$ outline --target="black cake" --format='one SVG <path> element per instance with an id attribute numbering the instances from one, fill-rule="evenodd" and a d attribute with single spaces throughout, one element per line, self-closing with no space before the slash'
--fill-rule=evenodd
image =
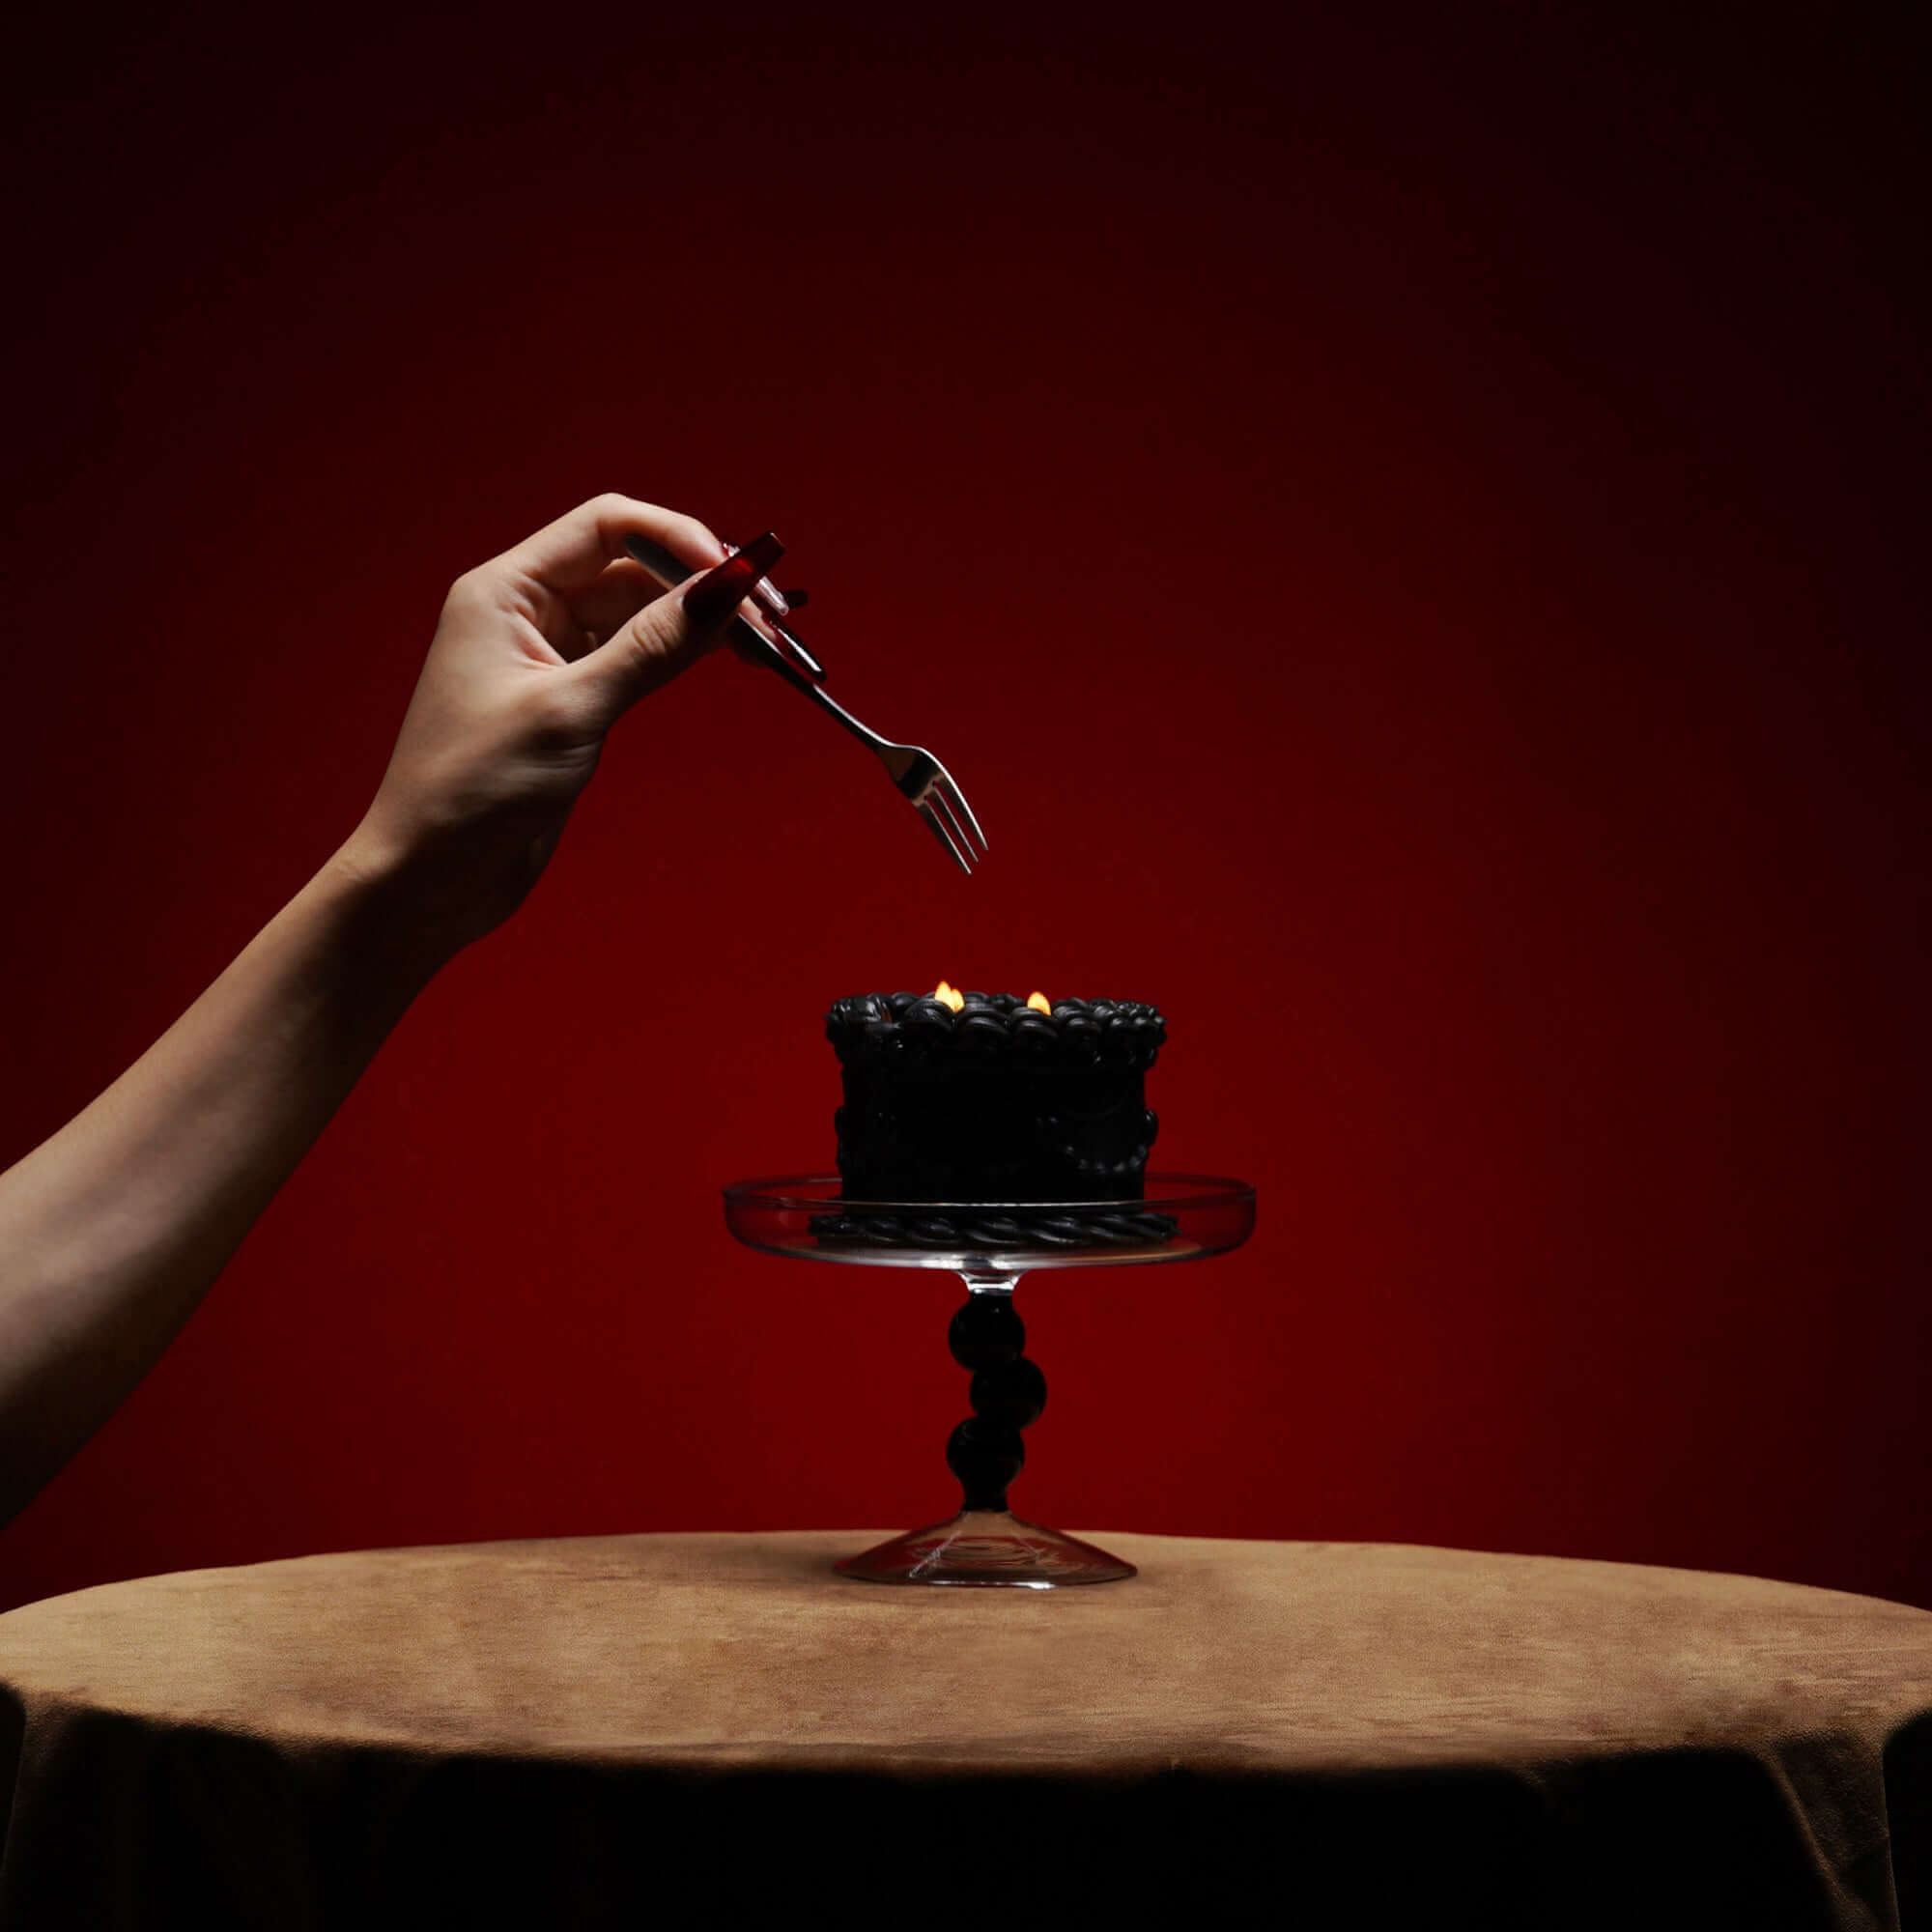
<path id="1" fill-rule="evenodd" d="M 1012 995 L 965 992 L 956 1009 L 937 995 L 864 995 L 838 1001 L 827 1015 L 826 1032 L 841 1063 L 844 1100 L 837 1115 L 838 1165 L 845 1200 L 877 1202 L 1026 1203 L 1139 1201 L 1157 1121 L 1145 1103 L 1145 1077 L 1166 1037 L 1164 1020 L 1152 1006 L 1135 1002 L 1061 1000 L 1044 1011 Z"/>

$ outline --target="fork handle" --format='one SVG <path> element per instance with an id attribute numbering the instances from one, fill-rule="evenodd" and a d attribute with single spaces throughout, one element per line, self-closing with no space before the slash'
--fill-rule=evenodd
<path id="1" fill-rule="evenodd" d="M 781 661 L 774 661 L 771 667 L 855 737 L 876 753 L 883 754 L 894 749 L 891 742 L 871 730 L 831 697 L 818 686 Z"/>
<path id="2" fill-rule="evenodd" d="M 733 618 L 733 642 L 741 633 L 759 647 L 754 653 L 747 653 L 757 663 L 772 670 L 830 716 L 846 730 L 876 753 L 883 753 L 893 749 L 892 743 L 867 726 L 827 694 L 823 688 L 790 664 L 749 625 L 739 618 Z"/>
<path id="3" fill-rule="evenodd" d="M 890 742 L 864 725 L 796 667 L 742 616 L 733 615 L 728 634 L 731 642 L 751 661 L 770 669 L 834 718 L 844 728 L 871 750 L 882 753 L 892 749 Z M 633 534 L 625 539 L 627 552 L 668 589 L 675 589 L 696 573 L 668 551 L 645 537 Z"/>

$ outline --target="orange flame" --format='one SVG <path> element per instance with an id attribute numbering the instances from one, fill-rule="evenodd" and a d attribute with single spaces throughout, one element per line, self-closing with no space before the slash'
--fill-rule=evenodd
<path id="1" fill-rule="evenodd" d="M 939 982 L 932 997 L 955 1012 L 960 1011 L 964 1006 L 963 995 L 943 979 Z"/>
<path id="2" fill-rule="evenodd" d="M 1042 992 L 1035 991 L 1029 997 L 1026 1004 L 1030 1009 L 1051 1016 L 1051 1006 Z"/>

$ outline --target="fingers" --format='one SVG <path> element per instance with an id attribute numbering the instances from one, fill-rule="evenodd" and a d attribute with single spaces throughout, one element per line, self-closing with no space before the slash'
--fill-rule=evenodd
<path id="1" fill-rule="evenodd" d="M 554 606 L 554 620 L 541 624 L 547 639 L 566 660 L 577 660 L 613 634 L 649 602 L 664 594 L 663 586 L 640 566 L 626 556 L 609 565 L 589 587 Z"/>
<path id="2" fill-rule="evenodd" d="M 717 563 L 724 555 L 724 546 L 705 525 L 681 513 L 609 492 L 584 502 L 502 554 L 485 568 L 498 568 L 537 590 L 560 598 L 589 589 L 611 562 L 623 556 L 623 539 L 634 532 L 649 536 L 698 570 Z"/>
<path id="3" fill-rule="evenodd" d="M 755 582 L 775 565 L 783 548 L 768 533 L 724 562 L 656 598 L 635 613 L 606 643 L 570 668 L 570 671 L 594 697 L 604 729 L 643 695 L 663 685 L 717 643 Z"/>

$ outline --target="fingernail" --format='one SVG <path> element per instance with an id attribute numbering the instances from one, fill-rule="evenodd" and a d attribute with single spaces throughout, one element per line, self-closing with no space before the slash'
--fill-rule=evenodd
<path id="1" fill-rule="evenodd" d="M 766 576 L 784 554 L 785 547 L 772 531 L 766 530 L 739 551 L 739 555 L 753 560 L 756 567 L 755 574 L 759 577 Z"/>
<path id="2" fill-rule="evenodd" d="M 757 579 L 766 574 L 783 552 L 783 546 L 768 531 L 734 555 L 686 584 L 682 594 L 687 620 L 694 628 L 704 629 L 719 623 L 736 610 Z"/>

